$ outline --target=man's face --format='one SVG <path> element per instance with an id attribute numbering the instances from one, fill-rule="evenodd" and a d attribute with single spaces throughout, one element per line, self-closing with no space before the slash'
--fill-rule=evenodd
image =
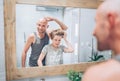
<path id="1" fill-rule="evenodd" d="M 97 39 L 97 44 L 98 46 L 97 47 L 99 51 L 108 50 L 109 50 L 109 31 L 107 19 L 105 19 L 105 15 L 101 14 L 102 13 L 97 12 L 95 20 L 96 20 L 96 24 L 93 34 Z"/>
<path id="2" fill-rule="evenodd" d="M 43 19 L 44 20 L 40 20 L 37 24 L 37 29 L 39 33 L 45 33 L 48 26 L 48 25 L 47 21 Z"/>

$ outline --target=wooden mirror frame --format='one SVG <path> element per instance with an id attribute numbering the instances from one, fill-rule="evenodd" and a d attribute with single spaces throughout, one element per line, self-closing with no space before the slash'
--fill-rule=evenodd
<path id="1" fill-rule="evenodd" d="M 97 8 L 98 6 L 102 1 L 103 0 L 4 0 L 4 27 L 5 43 L 5 55 L 6 71 L 6 77 L 7 81 L 17 79 L 27 78 L 41 76 L 51 76 L 56 75 L 65 74 L 71 69 L 78 71 L 85 71 L 89 66 L 99 63 L 97 62 L 93 62 L 74 64 L 65 65 L 55 66 L 49 67 L 51 66 L 41 67 L 36 67 L 18 68 L 16 62 L 16 11 L 15 13 L 16 8 L 16 4 L 31 4 L 36 5 L 51 6 L 55 6 L 72 7 L 89 8 Z"/>

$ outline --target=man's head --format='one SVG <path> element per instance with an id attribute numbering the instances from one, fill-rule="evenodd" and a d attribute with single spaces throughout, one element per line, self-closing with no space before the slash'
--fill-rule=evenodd
<path id="1" fill-rule="evenodd" d="M 97 10 L 95 19 L 96 23 L 96 24 L 93 34 L 97 39 L 98 45 L 98 49 L 99 51 L 108 50 L 112 49 L 113 50 L 115 49 L 115 45 L 116 45 L 118 39 L 120 39 L 120 0 L 107 0 L 101 4 Z"/>
<path id="2" fill-rule="evenodd" d="M 44 18 L 40 20 L 37 22 L 37 29 L 39 33 L 45 33 L 47 28 L 48 28 L 48 21 Z"/>

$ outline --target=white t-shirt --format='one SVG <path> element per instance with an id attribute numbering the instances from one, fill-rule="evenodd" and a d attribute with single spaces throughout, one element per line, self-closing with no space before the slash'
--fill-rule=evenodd
<path id="1" fill-rule="evenodd" d="M 63 56 L 64 48 L 66 48 L 62 45 L 61 45 L 57 48 L 55 48 L 50 44 L 45 46 L 44 47 L 42 51 L 43 55 L 44 53 L 46 57 L 45 62 L 45 64 L 48 66 L 52 65 L 56 65 L 63 64 Z"/>

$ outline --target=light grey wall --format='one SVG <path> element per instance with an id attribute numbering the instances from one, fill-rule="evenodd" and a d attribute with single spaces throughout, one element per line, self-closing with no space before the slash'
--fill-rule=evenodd
<path id="1" fill-rule="evenodd" d="M 3 0 L 0 0 L 0 81 L 6 81 L 5 72 L 5 58 L 4 45 L 4 24 L 3 20 L 4 22 L 3 17 Z"/>
<path id="2" fill-rule="evenodd" d="M 68 57 L 66 58 L 70 58 L 71 59 L 71 63 L 78 63 L 78 51 L 79 39 L 78 41 L 79 37 L 79 33 L 78 35 L 79 29 L 80 28 L 79 25 L 80 25 L 79 21 L 80 19 L 79 18 L 80 14 L 79 11 L 80 13 L 80 8 L 75 8 L 67 7 L 69 8 L 65 8 L 64 15 L 64 24 L 65 22 L 68 26 L 67 35 L 68 33 L 68 39 L 72 44 L 72 45 L 74 48 L 74 53 L 70 54 L 64 54 Z M 67 63 L 67 59 L 65 59 L 66 61 Z"/>
<path id="3" fill-rule="evenodd" d="M 80 62 L 86 62 L 90 60 L 89 58 L 91 55 L 91 48 L 89 47 L 91 47 L 93 35 L 92 34 L 95 24 L 95 18 L 94 20 L 95 17 L 96 9 L 87 9 L 81 8 L 80 17 L 79 16 L 80 20 L 80 32 L 79 33 L 80 37 L 79 42 L 80 42 L 79 47 L 80 52 L 79 50 L 79 56 Z"/>

